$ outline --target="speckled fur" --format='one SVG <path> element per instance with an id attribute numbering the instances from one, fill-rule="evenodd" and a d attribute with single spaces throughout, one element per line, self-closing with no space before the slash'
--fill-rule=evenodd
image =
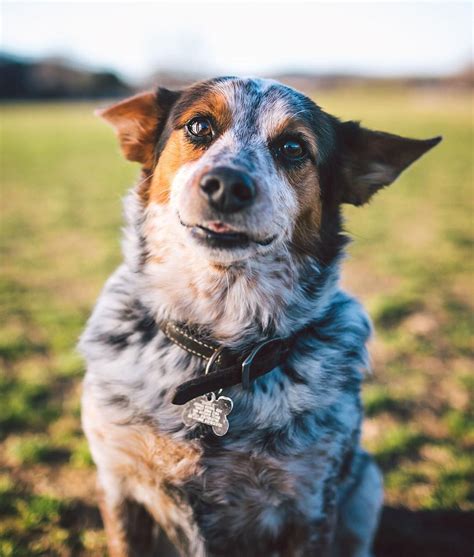
<path id="1" fill-rule="evenodd" d="M 179 95 L 166 95 L 167 114 L 160 105 L 155 167 L 151 171 L 149 145 L 142 179 L 125 200 L 124 262 L 107 282 L 79 344 L 87 362 L 83 401 L 83 423 L 98 471 L 102 508 L 112 557 L 153 554 L 158 524 L 182 556 L 368 556 L 382 499 L 381 480 L 376 467 L 359 446 L 362 414 L 359 393 L 363 371 L 369 366 L 366 346 L 371 324 L 359 303 L 338 288 L 339 263 L 346 240 L 341 230 L 339 181 L 343 181 L 340 130 L 342 125 L 298 92 L 271 81 L 228 78 L 199 84 Z M 174 388 L 203 371 L 203 361 L 173 344 L 157 326 L 164 318 L 195 324 L 215 340 L 242 352 L 268 336 L 293 336 L 293 346 L 287 362 L 253 383 L 250 392 L 237 386 L 224 391 L 234 402 L 228 435 L 219 439 L 205 426 L 187 429 L 181 422 L 182 408 L 171 404 Z M 208 209 L 196 195 L 195 184 L 202 172 L 216 164 L 236 165 L 258 177 L 259 201 L 247 212 L 230 217 L 233 223 L 260 237 L 274 235 L 278 238 L 269 246 L 240 251 L 210 250 L 193 242 L 182 222 L 210 218 Z M 198 155 L 182 145 L 179 120 L 198 103 L 202 113 L 208 92 L 220 107 L 223 129 L 212 146 Z M 281 169 L 268 147 L 271 136 L 298 121 L 313 157 L 304 168 L 294 172 Z M 137 504 L 146 514 L 138 534 L 127 508 Z M 138 161 L 141 155 L 127 133 L 127 148 Z"/>

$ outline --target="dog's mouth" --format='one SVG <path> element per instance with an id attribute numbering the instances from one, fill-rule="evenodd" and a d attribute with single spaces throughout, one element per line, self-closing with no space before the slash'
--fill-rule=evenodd
<path id="1" fill-rule="evenodd" d="M 252 236 L 248 234 L 234 229 L 228 225 L 219 221 L 207 222 L 206 226 L 198 224 L 187 224 L 180 220 L 181 224 L 190 231 L 191 236 L 200 243 L 212 248 L 225 249 L 244 249 L 249 247 L 253 244 L 264 246 L 270 245 L 276 238 L 276 236 L 272 236 L 261 239 Z"/>

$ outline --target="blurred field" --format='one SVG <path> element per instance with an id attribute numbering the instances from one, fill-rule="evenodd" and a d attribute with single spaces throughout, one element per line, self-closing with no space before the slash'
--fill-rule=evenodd
<path id="1" fill-rule="evenodd" d="M 473 236 L 472 97 L 463 93 L 358 90 L 314 95 L 326 110 L 343 117 L 361 119 L 366 126 L 422 138 L 442 134 L 445 141 L 408 171 L 394 186 L 378 195 L 368 208 L 347 209 L 347 227 L 355 239 L 344 267 L 344 285 L 363 299 L 376 323 L 376 336 L 372 346 L 374 373 L 365 386 L 366 417 L 364 444 L 374 453 L 385 473 L 387 510 L 378 542 L 379 555 L 471 555 L 467 540 L 468 522 L 474 509 L 473 340 Z M 111 130 L 91 116 L 91 105 L 43 105 L 2 106 L 0 110 L 2 126 L 1 254 L 3 271 L 0 283 L 1 308 L 0 363 L 0 557 L 104 555 L 104 538 L 94 500 L 94 472 L 79 422 L 79 396 L 83 365 L 74 351 L 75 343 L 105 278 L 120 260 L 121 197 L 137 174 L 137 168 L 121 159 Z M 431 528 L 430 517 L 440 517 L 439 528 Z"/>

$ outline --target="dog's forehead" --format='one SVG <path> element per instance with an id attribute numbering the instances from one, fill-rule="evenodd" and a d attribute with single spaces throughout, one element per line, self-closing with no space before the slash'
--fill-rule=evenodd
<path id="1" fill-rule="evenodd" d="M 232 78 L 228 79 L 218 80 L 211 88 L 220 92 L 234 110 L 241 112 L 259 110 L 263 111 L 269 108 L 279 108 L 286 111 L 297 110 L 303 100 L 309 100 L 303 95 L 295 90 L 271 79 L 255 78 Z"/>
<path id="2" fill-rule="evenodd" d="M 208 111 L 221 118 L 230 121 L 233 129 L 242 131 L 259 130 L 265 134 L 280 126 L 283 121 L 287 121 L 297 117 L 302 122 L 306 122 L 311 125 L 314 115 L 312 110 L 316 107 L 311 100 L 301 93 L 272 79 L 250 78 L 222 77 L 198 83 L 185 91 L 177 108 L 179 113 L 184 113 L 189 116 L 194 110 L 199 113 Z"/>

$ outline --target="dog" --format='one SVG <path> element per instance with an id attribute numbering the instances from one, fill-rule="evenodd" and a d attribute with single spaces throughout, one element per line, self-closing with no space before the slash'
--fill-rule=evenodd
<path id="1" fill-rule="evenodd" d="M 348 239 L 344 232 L 341 211 L 342 204 L 363 205 L 418 158 L 441 141 L 440 137 L 420 141 L 364 128 L 355 121 L 342 121 L 327 113 L 302 93 L 269 79 L 225 77 L 203 81 L 177 92 L 165 89 L 139 94 L 98 112 L 114 128 L 125 158 L 141 164 L 140 179 L 125 200 L 124 261 L 106 283 L 78 345 L 87 363 L 82 402 L 83 425 L 97 470 L 101 509 L 111 557 L 175 554 L 190 557 L 370 556 L 383 498 L 382 477 L 375 463 L 360 447 L 362 412 L 359 388 L 369 361 L 366 344 L 371 332 L 370 320 L 361 305 L 339 287 L 339 268 Z"/>

